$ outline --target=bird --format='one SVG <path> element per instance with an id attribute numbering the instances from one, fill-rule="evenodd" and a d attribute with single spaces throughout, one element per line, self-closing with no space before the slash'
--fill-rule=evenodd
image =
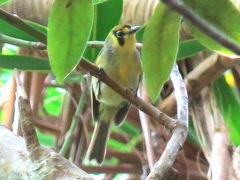
<path id="1" fill-rule="evenodd" d="M 136 40 L 135 35 L 137 31 L 142 27 L 140 26 L 133 26 L 127 24 L 123 25 L 116 25 L 109 33 L 104 42 L 104 45 L 96 59 L 95 64 L 109 76 L 118 83 L 125 87 L 129 89 L 136 94 L 142 75 L 142 67 L 139 52 L 136 47 Z M 87 159 L 90 161 L 95 159 L 98 164 L 102 164 L 106 153 L 107 142 L 109 138 L 112 125 L 120 126 L 125 119 L 131 104 L 107 85 L 102 82 L 98 79 L 92 76 L 91 85 L 91 102 L 92 116 L 96 123 L 87 153 Z"/>

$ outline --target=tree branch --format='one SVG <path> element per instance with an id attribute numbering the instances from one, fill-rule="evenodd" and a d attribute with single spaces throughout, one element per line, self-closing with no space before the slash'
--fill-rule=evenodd
<path id="1" fill-rule="evenodd" d="M 165 3 L 184 17 L 193 25 L 196 26 L 196 27 L 215 41 L 219 43 L 223 46 L 232 51 L 238 55 L 240 55 L 240 46 L 233 41 L 228 38 L 225 33 L 222 32 L 217 29 L 205 20 L 192 11 L 191 7 L 187 6 L 183 1 L 179 0 L 162 0 L 163 3 Z"/>
<path id="2" fill-rule="evenodd" d="M 2 9 L 0 9 L 0 18 L 6 21 L 10 24 L 20 29 L 25 32 L 26 32 L 40 41 L 46 44 L 47 44 L 47 39 L 45 34 L 39 31 L 27 24 L 20 18 L 17 16 L 15 16 Z"/>
<path id="3" fill-rule="evenodd" d="M 75 165 L 64 158 L 60 155 L 48 148 L 39 147 L 34 150 L 30 152 L 26 149 L 26 145 L 23 138 L 15 135 L 8 129 L 0 124 L 0 179 L 16 179 L 20 180 L 33 179 L 46 179 L 77 180 L 81 179 L 86 180 L 93 180 L 94 178 L 79 168 Z M 33 159 L 29 159 L 34 155 L 36 157 Z"/>
<path id="4" fill-rule="evenodd" d="M 64 180 L 73 179 L 94 179 L 89 175 L 80 169 L 75 165 L 64 158 L 59 154 L 55 152 L 50 149 L 41 147 L 39 144 L 34 127 L 33 122 L 33 117 L 28 99 L 25 90 L 21 81 L 17 70 L 15 70 L 15 77 L 17 84 L 17 96 L 20 120 L 24 137 L 24 141 L 22 138 L 15 135 L 9 130 L 3 126 L 0 126 L 0 179 L 59 179 L 59 178 Z"/>
<path id="5" fill-rule="evenodd" d="M 145 142 L 146 150 L 148 165 L 150 169 L 151 170 L 152 170 L 156 161 L 155 153 L 154 152 L 152 140 L 151 136 L 150 121 L 150 117 L 146 114 L 139 110 L 139 117 Z M 138 94 L 141 98 L 143 98 L 146 102 L 150 102 L 150 100 L 147 93 L 146 86 L 142 84 L 141 85 L 139 89 Z"/>
<path id="6" fill-rule="evenodd" d="M 175 95 L 177 102 L 178 114 L 177 112 L 178 121 L 181 123 L 173 130 L 173 134 L 166 147 L 159 160 L 155 164 L 153 169 L 147 178 L 147 180 L 156 180 L 163 179 L 166 174 L 172 166 L 187 136 L 188 128 L 188 100 L 186 88 L 183 80 L 176 64 L 175 64 L 172 71 L 170 76 L 175 90 Z"/>
<path id="7" fill-rule="evenodd" d="M 33 49 L 42 50 L 46 49 L 46 45 L 44 43 L 40 42 L 33 42 L 24 40 L 11 37 L 0 33 L 0 42 L 2 43 L 6 43 L 14 45 L 19 46 L 25 47 Z"/>
<path id="8" fill-rule="evenodd" d="M 19 111 L 19 116 L 21 127 L 22 133 L 26 142 L 27 148 L 29 152 L 33 151 L 34 149 L 39 147 L 39 143 L 37 137 L 36 132 L 34 128 L 33 117 L 32 111 L 30 105 L 30 101 L 29 103 L 28 98 L 22 83 L 20 80 L 20 76 L 18 71 L 16 70 L 14 70 L 15 77 L 17 86 L 17 96 Z"/>

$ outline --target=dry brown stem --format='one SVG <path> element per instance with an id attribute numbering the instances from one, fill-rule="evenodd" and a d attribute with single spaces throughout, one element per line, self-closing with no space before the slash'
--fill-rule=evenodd
<path id="1" fill-rule="evenodd" d="M 185 82 L 189 97 L 189 100 L 191 100 L 192 96 L 199 93 L 203 88 L 210 84 L 213 80 L 217 79 L 222 73 L 228 69 L 229 69 L 240 63 L 240 59 L 233 60 L 229 60 L 228 58 L 220 56 L 216 54 L 213 54 L 196 67 L 193 71 L 189 73 L 185 79 Z M 159 104 L 158 107 L 160 110 L 169 115 L 172 116 L 176 114 L 176 100 L 174 96 L 174 92 L 170 95 Z"/>

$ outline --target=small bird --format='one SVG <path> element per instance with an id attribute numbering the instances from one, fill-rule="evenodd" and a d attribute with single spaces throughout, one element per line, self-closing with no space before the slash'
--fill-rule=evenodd
<path id="1" fill-rule="evenodd" d="M 107 73 L 112 79 L 136 93 L 138 88 L 141 77 L 142 72 L 142 68 L 140 58 L 140 54 L 136 48 L 136 44 L 135 33 L 142 27 L 138 26 L 122 25 L 117 25 L 111 30 L 106 39 L 103 47 L 96 60 L 96 65 Z M 92 114 L 93 118 L 96 122 L 96 124 L 90 144 L 88 149 L 87 156 L 89 160 L 95 159 L 100 165 L 105 157 L 107 141 L 110 135 L 110 130 L 113 123 L 118 126 L 124 121 L 128 112 L 130 105 L 130 103 L 120 95 L 118 94 L 108 86 L 96 78 L 93 77 L 91 82 Z"/>

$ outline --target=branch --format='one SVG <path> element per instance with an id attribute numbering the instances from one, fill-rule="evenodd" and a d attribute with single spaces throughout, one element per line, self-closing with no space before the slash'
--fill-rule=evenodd
<path id="1" fill-rule="evenodd" d="M 44 148 L 40 147 L 31 152 L 26 149 L 26 145 L 23 138 L 15 135 L 8 129 L 0 124 L 0 179 L 16 179 L 20 180 L 33 179 L 46 179 L 77 180 L 82 179 L 91 180 L 95 179 L 79 168 L 75 165 L 64 158 L 60 155 L 48 148 Z M 38 159 L 29 159 L 34 154 L 36 158 L 38 155 Z"/>
<path id="2" fill-rule="evenodd" d="M 15 70 L 15 76 L 17 84 L 17 96 L 20 120 L 23 133 L 24 139 L 20 137 L 15 135 L 9 130 L 3 126 L 0 126 L 0 179 L 60 179 L 64 180 L 73 179 L 94 179 L 89 175 L 80 169 L 75 165 L 64 158 L 59 154 L 55 152 L 48 148 L 44 148 L 40 146 L 37 138 L 33 123 L 33 117 L 28 99 L 25 90 L 21 81 L 17 70 Z"/>
<path id="3" fill-rule="evenodd" d="M 236 148 L 233 153 L 233 165 L 234 171 L 236 175 L 237 179 L 240 179 L 240 146 L 236 147 Z"/>
<path id="4" fill-rule="evenodd" d="M 47 44 L 47 39 L 45 34 L 39 31 L 27 24 L 20 18 L 9 13 L 2 9 L 0 9 L 0 19 L 2 19 L 9 23 L 10 24 L 25 32 L 29 34 L 33 37 L 34 37 L 40 41 L 46 44 Z"/>
<path id="5" fill-rule="evenodd" d="M 160 111 L 155 107 L 149 103 L 145 102 L 145 101 L 138 97 L 128 89 L 127 89 L 113 80 L 101 69 L 95 65 L 83 59 L 82 59 L 76 69 L 76 70 L 81 72 L 84 71 L 88 72 L 91 75 L 97 78 L 106 84 L 123 97 L 136 106 L 136 107 L 150 116 L 154 119 L 159 121 L 160 122 L 165 126 L 170 129 L 172 129 L 176 127 L 177 123 L 178 122 Z"/>
<path id="6" fill-rule="evenodd" d="M 15 72 L 14 70 L 17 87 L 17 96 L 19 111 L 19 116 L 21 127 L 22 132 L 25 140 L 26 142 L 27 148 L 29 152 L 33 151 L 34 149 L 39 147 L 39 144 L 33 122 L 33 116 L 32 111 L 30 105 L 30 101 L 29 103 L 28 98 L 22 83 L 20 80 L 20 76 L 18 71 L 16 69 Z"/>
<path id="7" fill-rule="evenodd" d="M 88 42 L 87 46 L 91 48 L 102 48 L 104 44 L 104 41 L 88 41 Z M 136 43 L 136 46 L 138 50 L 141 50 L 142 46 L 142 43 Z"/>
<path id="8" fill-rule="evenodd" d="M 216 180 L 223 179 L 221 180 L 228 179 L 229 176 L 230 177 L 228 168 L 231 168 L 231 156 L 229 152 L 229 145 L 230 143 L 227 136 L 226 132 L 222 129 L 218 131 L 216 131 L 214 132 L 212 140 L 212 149 L 211 156 L 210 167 L 212 174 L 211 178 L 212 180 Z"/>
<path id="9" fill-rule="evenodd" d="M 78 104 L 76 109 L 75 114 L 71 123 L 71 125 L 67 132 L 65 136 L 64 142 L 61 148 L 60 153 L 61 155 L 66 156 L 66 154 L 68 151 L 71 144 L 72 144 L 74 132 L 77 127 L 77 125 L 81 119 L 79 116 L 81 113 L 82 115 L 82 111 L 86 102 L 86 100 L 87 88 L 84 88 L 82 93 Z"/>
<path id="10" fill-rule="evenodd" d="M 40 42 L 33 42 L 24 40 L 11 37 L 0 33 L 0 42 L 2 43 L 6 43 L 14 45 L 19 46 L 25 47 L 33 49 L 42 50 L 46 49 L 46 45 Z"/>
<path id="11" fill-rule="evenodd" d="M 171 73 L 171 78 L 175 91 L 175 96 L 177 100 L 178 114 L 177 112 L 179 122 L 182 122 L 173 130 L 173 134 L 166 147 L 159 160 L 155 164 L 153 169 L 147 178 L 147 180 L 154 180 L 163 179 L 166 174 L 172 166 L 187 136 L 188 126 L 188 100 L 186 88 L 183 80 L 176 64 L 175 64 Z"/>
<path id="12" fill-rule="evenodd" d="M 155 162 L 156 162 L 156 158 L 154 153 L 152 140 L 151 136 L 150 121 L 150 117 L 146 115 L 146 114 L 139 110 L 139 117 L 141 124 L 142 130 L 144 137 L 146 149 L 148 165 L 150 169 L 151 170 L 152 170 Z M 141 88 L 139 88 L 138 95 L 143 98 L 146 102 L 150 102 L 150 100 L 147 94 L 146 86 L 142 84 Z"/>
<path id="13" fill-rule="evenodd" d="M 187 6 L 185 3 L 180 0 L 162 0 L 163 3 L 165 3 L 184 17 L 193 25 L 196 26 L 196 27 L 215 41 L 217 42 L 226 48 L 232 51 L 238 55 L 240 55 L 240 46 L 235 43 L 235 42 L 231 40 L 222 32 L 217 29 L 205 20 L 199 16 L 191 10 L 191 7 Z"/>
<path id="14" fill-rule="evenodd" d="M 120 164 L 122 165 L 112 166 L 81 166 L 81 170 L 82 169 L 87 172 L 92 173 L 102 173 L 109 174 L 126 173 L 137 174 L 141 174 L 142 171 L 140 166 L 137 166 L 129 164 Z"/>
<path id="15" fill-rule="evenodd" d="M 28 48 L 32 49 L 41 50 L 45 50 L 47 47 L 44 43 L 40 42 L 36 42 L 28 41 L 20 39 L 5 35 L 1 33 L 0 34 L 0 42 L 2 43 L 6 43 L 14 45 Z M 92 48 L 102 48 L 104 45 L 104 41 L 88 41 L 87 43 L 87 47 Z M 137 49 L 141 50 L 142 47 L 142 43 L 136 43 L 136 45 Z"/>

